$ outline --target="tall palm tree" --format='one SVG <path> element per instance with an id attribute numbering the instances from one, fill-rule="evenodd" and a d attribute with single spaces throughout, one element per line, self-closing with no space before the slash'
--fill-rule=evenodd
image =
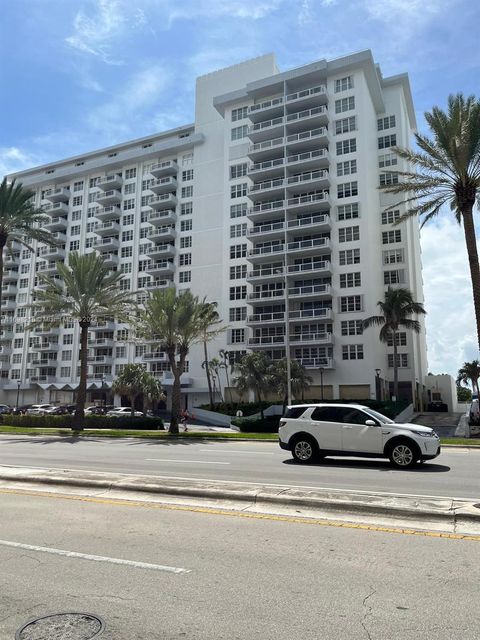
<path id="1" fill-rule="evenodd" d="M 119 273 L 110 273 L 110 267 L 106 266 L 102 257 L 94 252 L 82 256 L 75 252 L 69 254 L 68 265 L 57 262 L 57 271 L 61 280 L 39 274 L 40 281 L 48 286 L 43 290 L 36 290 L 36 301 L 32 304 L 33 316 L 32 326 L 43 324 L 46 327 L 58 326 L 67 318 L 77 321 L 80 328 L 80 375 L 73 429 L 78 430 L 83 429 L 87 382 L 88 332 L 96 317 L 116 317 L 120 321 L 127 320 L 133 304 L 132 293 L 119 291 L 119 282 L 123 275 Z"/>
<path id="2" fill-rule="evenodd" d="M 381 315 L 372 316 L 363 320 L 363 328 L 368 328 L 372 326 L 381 326 L 379 337 L 381 341 L 387 343 L 391 341 L 393 345 L 394 392 L 395 397 L 398 399 L 398 370 L 399 364 L 397 360 L 398 356 L 398 333 L 401 328 L 409 329 L 417 333 L 421 331 L 421 325 L 418 320 L 409 318 L 413 315 L 422 315 L 427 314 L 422 304 L 414 301 L 411 291 L 405 288 L 401 288 L 393 289 L 389 287 L 385 294 L 384 301 L 376 302 L 381 311 Z"/>
<path id="3" fill-rule="evenodd" d="M 0 185 L 0 307 L 1 309 L 4 265 L 4 249 L 11 247 L 11 243 L 15 241 L 33 251 L 29 241 L 36 240 L 51 245 L 58 244 L 52 235 L 41 227 L 48 219 L 42 208 L 36 208 L 31 201 L 34 192 L 24 188 L 21 183 L 12 182 L 8 183 L 5 176 Z M 0 315 L 0 330 L 1 328 L 1 313 Z"/>
<path id="4" fill-rule="evenodd" d="M 241 395 L 249 390 L 253 390 L 259 402 L 262 402 L 263 397 L 271 390 L 271 381 L 269 373 L 271 361 L 265 353 L 261 352 L 254 352 L 245 355 L 240 362 L 235 365 L 235 370 L 238 375 L 234 380 L 234 383 Z M 262 418 L 264 418 L 263 407 L 260 410 Z"/>
<path id="5" fill-rule="evenodd" d="M 461 94 L 449 95 L 447 113 L 435 106 L 425 117 L 434 139 L 417 133 L 415 137 L 419 152 L 393 146 L 393 152 L 409 163 L 411 169 L 407 171 L 397 171 L 399 178 L 399 184 L 382 187 L 385 192 L 405 195 L 404 199 L 388 208 L 392 209 L 400 205 L 406 205 L 406 213 L 400 217 L 400 222 L 411 216 L 420 216 L 423 225 L 437 215 L 446 203 L 454 213 L 457 221 L 463 227 L 472 283 L 478 342 L 480 347 L 480 273 L 473 216 L 473 208 L 479 203 L 480 187 L 480 101 L 473 96 L 466 98 Z"/>
<path id="6" fill-rule="evenodd" d="M 126 365 L 112 383 L 112 391 L 117 394 L 121 395 L 125 395 L 129 397 L 131 408 L 131 417 L 133 418 L 135 414 L 135 403 L 137 398 L 142 394 L 146 396 L 151 395 L 151 393 L 161 393 L 161 387 L 159 388 L 158 382 L 145 368 L 142 364 L 133 364 L 131 363 Z"/>
<path id="7" fill-rule="evenodd" d="M 270 368 L 271 383 L 272 387 L 276 390 L 282 400 L 284 414 L 288 399 L 288 383 L 287 379 L 288 373 L 287 362 L 286 358 L 273 362 Z M 296 360 L 292 360 L 290 366 L 291 386 L 292 392 L 296 395 L 301 394 L 303 400 L 304 393 L 309 387 L 313 380 L 307 373 L 305 367 Z"/>
<path id="8" fill-rule="evenodd" d="M 226 385 L 229 391 L 230 403 L 231 404 L 233 403 L 232 396 L 232 390 L 230 386 L 229 371 L 229 367 L 233 372 L 233 359 L 229 351 L 223 349 L 219 350 L 220 362 L 219 368 L 225 369 Z"/>
<path id="9" fill-rule="evenodd" d="M 207 383 L 209 392 L 210 408 L 213 409 L 214 402 L 211 377 L 211 371 L 209 365 L 207 343 L 215 339 L 220 334 L 225 331 L 227 327 L 223 325 L 216 308 L 218 304 L 215 302 L 209 303 L 204 300 L 202 303 L 202 308 L 200 313 L 200 317 L 202 333 L 202 340 L 204 351 L 204 361 L 201 366 L 206 370 Z"/>
<path id="10" fill-rule="evenodd" d="M 165 288 L 152 291 L 136 321 L 136 333 L 139 338 L 152 341 L 159 348 L 167 353 L 173 377 L 171 417 L 169 432 L 175 434 L 179 432 L 178 424 L 181 396 L 181 376 L 184 371 L 186 358 L 192 345 L 201 342 L 204 334 L 204 304 L 188 290 L 177 296 L 174 288 Z"/>
<path id="11" fill-rule="evenodd" d="M 474 360 L 471 362 L 464 362 L 463 366 L 459 369 L 456 382 L 459 387 L 462 383 L 466 385 L 470 382 L 472 387 L 473 392 L 479 393 L 479 386 L 478 382 L 480 378 L 480 363 L 478 360 Z"/>

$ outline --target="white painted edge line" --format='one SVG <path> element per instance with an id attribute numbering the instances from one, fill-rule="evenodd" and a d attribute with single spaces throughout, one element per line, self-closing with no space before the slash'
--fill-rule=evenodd
<path id="1" fill-rule="evenodd" d="M 256 455 L 266 455 L 273 456 L 278 455 L 276 456 L 283 454 L 280 449 L 279 453 L 260 451 L 243 450 L 237 449 L 200 449 L 199 451 L 203 452 L 214 453 L 237 453 L 249 455 L 251 454 Z"/>
<path id="2" fill-rule="evenodd" d="M 3 540 L 0 540 L 0 546 L 9 547 L 67 557 L 99 562 L 103 562 L 120 565 L 124 565 L 144 569 L 160 571 L 178 574 L 183 573 L 189 573 L 191 570 L 169 566 L 134 561 L 82 553 L 77 552 L 45 547 Z"/>
<path id="3" fill-rule="evenodd" d="M 179 460 L 169 459 L 154 459 L 156 458 L 151 459 L 147 458 L 146 461 L 155 461 L 171 463 L 179 463 L 184 464 L 188 463 L 201 464 L 226 465 L 230 465 L 230 462 L 212 461 L 202 461 L 186 459 Z"/>

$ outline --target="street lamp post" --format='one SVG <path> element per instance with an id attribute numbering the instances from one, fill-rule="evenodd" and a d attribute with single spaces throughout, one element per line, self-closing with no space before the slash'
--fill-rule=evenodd
<path id="1" fill-rule="evenodd" d="M 320 367 L 319 370 L 320 374 L 321 388 L 321 399 L 323 402 L 324 398 L 324 388 L 323 379 L 324 371 L 324 367 Z"/>
<path id="2" fill-rule="evenodd" d="M 381 400 L 380 393 L 380 377 L 381 369 L 377 368 L 376 370 L 375 368 L 376 380 L 376 400 L 379 401 Z"/>
<path id="3" fill-rule="evenodd" d="M 16 404 L 16 413 L 18 413 L 19 401 L 19 393 L 21 384 L 21 380 L 17 380 L 17 387 Z"/>
<path id="4" fill-rule="evenodd" d="M 105 380 L 105 375 L 102 375 L 102 386 L 101 384 L 102 394 L 103 403 L 104 409 L 106 406 L 106 391 L 104 390 Z"/>

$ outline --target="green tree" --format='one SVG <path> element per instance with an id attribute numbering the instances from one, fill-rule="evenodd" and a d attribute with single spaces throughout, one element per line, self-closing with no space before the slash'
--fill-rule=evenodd
<path id="1" fill-rule="evenodd" d="M 234 369 L 237 375 L 233 382 L 241 395 L 250 390 L 254 391 L 259 402 L 262 402 L 264 397 L 272 389 L 270 371 L 271 361 L 265 353 L 261 352 L 254 352 L 245 355 L 236 365 Z M 264 418 L 263 407 L 261 413 L 262 419 Z"/>
<path id="2" fill-rule="evenodd" d="M 112 273 L 100 255 L 93 253 L 81 255 L 73 251 L 69 256 L 68 265 L 57 261 L 57 270 L 60 280 L 44 275 L 39 275 L 40 282 L 48 286 L 43 290 L 35 290 L 36 300 L 32 305 L 33 315 L 32 327 L 41 324 L 48 328 L 58 326 L 67 319 L 76 321 L 80 328 L 80 376 L 73 427 L 74 430 L 82 430 L 84 423 L 84 411 L 86 399 L 88 356 L 88 332 L 96 317 L 105 318 L 116 317 L 121 321 L 127 319 L 131 312 L 133 302 L 131 293 L 119 291 L 119 283 L 123 275 L 117 272 Z"/>
<path id="3" fill-rule="evenodd" d="M 457 386 L 457 398 L 458 402 L 470 402 L 472 399 L 472 392 L 468 388 L 461 386 Z"/>
<path id="4" fill-rule="evenodd" d="M 398 333 L 401 328 L 407 329 L 419 333 L 421 329 L 421 325 L 419 321 L 409 317 L 413 315 L 422 315 L 427 314 L 422 304 L 414 301 L 411 291 L 405 288 L 401 288 L 393 289 L 389 287 L 385 294 L 384 300 L 377 302 L 377 306 L 381 309 L 381 315 L 371 316 L 363 321 L 363 326 L 365 329 L 373 326 L 381 326 L 379 337 L 381 341 L 385 343 L 391 342 L 393 346 L 394 393 L 397 400 L 399 399 L 398 390 L 398 370 L 399 364 L 397 360 L 398 356 Z"/>
<path id="5" fill-rule="evenodd" d="M 229 369 L 233 374 L 233 365 L 234 361 L 232 356 L 229 351 L 223 349 L 219 351 L 220 363 L 219 368 L 224 369 L 225 373 L 226 381 L 226 385 L 229 391 L 230 404 L 233 404 L 231 386 L 230 388 Z"/>
<path id="6" fill-rule="evenodd" d="M 227 326 L 223 325 L 216 308 L 217 302 L 209 303 L 204 300 L 200 312 L 200 321 L 202 333 L 201 340 L 203 344 L 204 352 L 204 361 L 202 365 L 206 372 L 207 382 L 209 393 L 210 409 L 213 409 L 214 402 L 211 377 L 211 369 L 209 365 L 207 344 L 213 340 L 219 335 L 226 330 Z"/>
<path id="7" fill-rule="evenodd" d="M 282 400 L 284 414 L 288 399 L 287 359 L 285 358 L 271 363 L 269 374 L 272 387 L 279 395 Z M 291 366 L 290 370 L 291 380 L 291 388 L 294 395 L 301 395 L 303 401 L 304 393 L 309 387 L 313 380 L 307 373 L 305 368 L 302 364 L 295 360 L 291 360 Z"/>
<path id="8" fill-rule="evenodd" d="M 480 367 L 480 363 L 478 360 L 474 360 L 471 362 L 464 362 L 463 366 L 459 369 L 456 382 L 458 386 L 471 384 L 473 392 L 478 394 L 479 392 Z"/>
<path id="9" fill-rule="evenodd" d="M 130 402 L 132 419 L 134 417 L 135 407 L 135 402 L 140 395 L 148 396 L 152 394 L 160 394 L 162 390 L 158 388 L 158 381 L 147 371 L 143 365 L 139 364 L 127 364 L 113 382 L 112 386 L 112 390 L 115 394 L 128 396 Z"/>
<path id="10" fill-rule="evenodd" d="M 11 183 L 7 183 L 7 179 L 3 178 L 0 187 L 0 308 L 1 308 L 4 265 L 4 247 L 11 248 L 11 244 L 15 241 L 34 252 L 30 242 L 34 240 L 50 245 L 58 244 L 49 232 L 41 228 L 48 220 L 42 208 L 36 208 L 33 204 L 31 199 L 35 193 L 24 188 L 21 183 L 16 183 L 15 179 Z M 0 316 L 0 329 L 1 327 L 1 314 Z"/>
<path id="11" fill-rule="evenodd" d="M 204 304 L 189 291 L 177 295 L 173 288 L 153 290 L 145 303 L 144 310 L 139 313 L 136 323 L 136 333 L 139 338 L 152 341 L 159 349 L 164 350 L 167 354 L 173 377 L 171 417 L 169 432 L 176 434 L 179 430 L 178 425 L 181 397 L 181 376 L 184 371 L 186 358 L 192 345 L 201 342 L 204 331 Z"/>
<path id="12" fill-rule="evenodd" d="M 454 213 L 458 224 L 463 225 L 466 246 L 468 255 L 473 294 L 477 331 L 477 339 L 480 347 L 480 273 L 473 214 L 474 205 L 479 202 L 480 184 L 480 102 L 473 96 L 466 98 L 461 94 L 449 96 L 447 112 L 435 106 L 430 113 L 424 113 L 433 138 L 420 134 L 414 134 L 419 151 L 414 151 L 397 147 L 393 148 L 394 152 L 409 163 L 410 167 L 407 171 L 396 171 L 399 176 L 399 184 L 382 187 L 385 192 L 396 194 L 403 194 L 405 198 L 388 209 L 392 209 L 406 204 L 406 213 L 400 218 L 399 222 L 411 216 L 419 216 L 422 220 L 422 226 L 437 215 L 446 203 Z"/>

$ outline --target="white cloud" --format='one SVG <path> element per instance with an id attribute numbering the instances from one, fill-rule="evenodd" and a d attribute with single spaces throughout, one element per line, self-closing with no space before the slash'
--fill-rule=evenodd
<path id="1" fill-rule="evenodd" d="M 464 361 L 479 358 L 477 342 L 472 290 L 468 260 L 465 244 L 463 228 L 458 225 L 452 216 L 440 218 L 433 224 L 426 225 L 421 232 L 421 237 L 425 306 L 428 313 L 426 317 L 429 370 L 434 373 L 449 373 L 454 376 Z"/>
<path id="2" fill-rule="evenodd" d="M 454 4 L 457 0 L 376 0 L 372 2 L 371 0 L 366 0 L 364 6 L 367 13 L 371 18 L 381 21 L 388 25 L 392 32 L 402 37 L 408 37 L 422 28 L 434 17 L 442 13 L 446 13 L 450 5 Z"/>
<path id="3" fill-rule="evenodd" d="M 176 20 L 190 20 L 202 17 L 207 18 L 219 17 L 223 16 L 244 19 L 260 20 L 279 8 L 287 0 L 186 0 L 182 3 L 171 0 L 165 0 L 162 4 L 163 13 L 166 16 L 169 27 Z"/>
<path id="4" fill-rule="evenodd" d="M 0 180 L 6 175 L 29 168 L 35 164 L 38 164 L 38 160 L 34 155 L 12 146 L 13 147 L 0 147 Z"/>

